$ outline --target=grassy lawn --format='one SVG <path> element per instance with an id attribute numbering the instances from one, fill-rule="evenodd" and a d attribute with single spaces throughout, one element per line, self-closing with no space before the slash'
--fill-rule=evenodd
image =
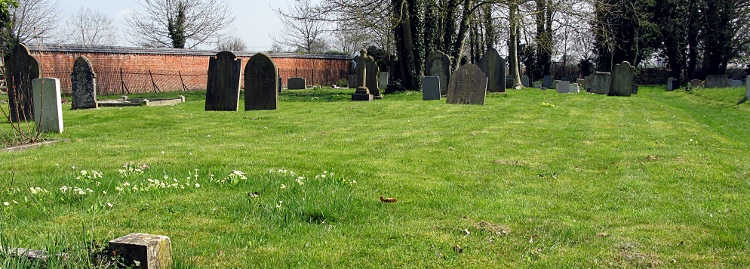
<path id="1" fill-rule="evenodd" d="M 277 111 L 204 112 L 204 92 L 186 93 L 187 102 L 176 106 L 109 108 L 74 111 L 64 107 L 65 134 L 46 136 L 68 141 L 23 152 L 0 152 L 0 204 L 0 245 L 76 253 L 84 260 L 86 243 L 103 242 L 135 231 L 170 236 L 177 268 L 500 268 L 519 267 L 548 268 L 621 267 L 732 268 L 750 265 L 750 104 L 742 103 L 744 88 L 665 92 L 663 87 L 643 87 L 629 99 L 586 94 L 567 94 L 529 89 L 487 95 L 486 106 L 448 105 L 444 101 L 422 101 L 418 92 L 398 93 L 373 102 L 348 102 L 352 90 L 284 91 Z M 380 196 L 397 198 L 396 203 L 380 203 Z M 5 257 L 5 268 L 17 263 Z M 181 93 L 158 94 L 169 98 Z"/>

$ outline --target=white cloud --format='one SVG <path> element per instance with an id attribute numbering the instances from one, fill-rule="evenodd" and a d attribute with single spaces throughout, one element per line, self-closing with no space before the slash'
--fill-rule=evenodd
<path id="1" fill-rule="evenodd" d="M 126 8 L 126 9 L 121 10 L 116 14 L 116 18 L 119 19 L 123 19 L 131 14 L 134 10 L 130 8 Z"/>

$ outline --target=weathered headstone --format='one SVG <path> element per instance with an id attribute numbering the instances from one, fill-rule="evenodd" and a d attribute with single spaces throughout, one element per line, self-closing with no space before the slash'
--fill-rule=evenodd
<path id="1" fill-rule="evenodd" d="M 590 84 L 590 88 L 589 92 L 597 94 L 608 94 L 611 86 L 611 72 L 600 72 L 596 71 L 593 76 Z"/>
<path id="2" fill-rule="evenodd" d="M 525 87 L 531 87 L 530 81 L 529 77 L 525 76 L 522 76 L 521 79 L 522 85 Z"/>
<path id="3" fill-rule="evenodd" d="M 72 89 L 72 109 L 78 109 L 97 108 L 96 85 L 96 75 L 90 62 L 85 56 L 79 56 L 76 60 L 73 67 L 73 71 L 70 76 Z"/>
<path id="4" fill-rule="evenodd" d="M 287 89 L 291 90 L 296 89 L 306 89 L 306 81 L 304 78 L 300 78 L 299 77 L 295 78 L 289 78 L 287 81 Z"/>
<path id="5" fill-rule="evenodd" d="M 436 76 L 426 76 L 422 78 L 422 84 L 423 100 L 441 100 L 440 85 L 440 78 Z"/>
<path id="6" fill-rule="evenodd" d="M 222 51 L 213 56 L 209 60 L 209 65 L 205 109 L 205 111 L 237 111 L 238 107 L 240 91 L 240 73 L 242 66 L 241 64 L 242 60 L 236 57 L 232 52 L 226 51 Z"/>
<path id="7" fill-rule="evenodd" d="M 381 99 L 382 97 L 380 94 L 378 83 L 378 76 L 380 72 L 377 64 L 375 63 L 374 58 L 368 55 L 366 50 L 360 50 L 360 55 L 354 59 L 357 63 L 357 70 L 359 70 L 360 65 L 363 65 L 367 71 L 364 77 L 364 84 L 367 88 L 374 99 Z M 358 83 L 358 87 L 362 85 L 359 74 L 357 74 Z"/>
<path id="8" fill-rule="evenodd" d="M 570 82 L 565 80 L 562 80 L 558 82 L 556 86 L 556 89 L 558 93 L 568 93 L 570 89 Z"/>
<path id="9" fill-rule="evenodd" d="M 733 79 L 729 81 L 731 82 L 730 83 L 731 87 L 741 87 L 743 86 L 743 82 L 741 80 Z"/>
<path id="10" fill-rule="evenodd" d="M 110 241 L 108 247 L 110 253 L 116 253 L 119 258 L 122 258 L 124 263 L 128 266 L 132 266 L 132 268 L 157 269 L 171 268 L 173 264 L 172 257 L 171 240 L 166 236 L 137 233 L 133 233 Z"/>
<path id="11" fill-rule="evenodd" d="M 569 88 L 568 93 L 580 93 L 580 88 L 578 83 L 569 83 Z"/>
<path id="12" fill-rule="evenodd" d="M 750 76 L 749 74 L 746 78 L 745 82 L 746 86 L 746 97 L 745 97 L 747 101 L 750 101 Z"/>
<path id="13" fill-rule="evenodd" d="M 358 86 L 357 83 L 357 76 L 355 75 L 350 75 L 348 78 L 347 83 L 347 87 L 350 88 L 356 88 Z"/>
<path id="14" fill-rule="evenodd" d="M 367 69 L 367 65 L 364 62 L 368 56 L 366 50 L 362 49 L 357 59 L 357 64 L 355 70 L 358 86 L 352 96 L 352 101 L 372 101 L 374 98 L 370 92 L 366 84 L 367 80 L 367 73 L 371 71 Z"/>
<path id="15" fill-rule="evenodd" d="M 543 80 L 542 87 L 547 88 L 552 88 L 554 79 L 552 76 L 546 75 L 548 76 L 544 76 Z"/>
<path id="16" fill-rule="evenodd" d="M 7 87 L 9 107 L 9 121 L 15 122 L 31 120 L 34 118 L 32 80 L 41 77 L 41 69 L 38 62 L 30 53 L 27 47 L 22 44 L 18 44 L 13 51 L 5 56 L 5 75 Z"/>
<path id="17" fill-rule="evenodd" d="M 635 73 L 635 68 L 631 66 L 629 62 L 625 61 L 620 64 L 615 65 L 612 72 L 612 78 L 610 90 L 608 94 L 610 96 L 631 96 L 633 89 Z"/>
<path id="18" fill-rule="evenodd" d="M 674 83 L 677 80 L 671 77 L 667 79 L 666 90 L 668 91 L 672 91 L 676 89 Z"/>
<path id="19" fill-rule="evenodd" d="M 429 55 L 426 61 L 426 76 L 437 76 L 440 80 L 440 91 L 441 95 L 446 95 L 448 91 L 448 87 L 450 79 L 451 73 L 451 61 L 449 57 L 444 53 L 440 51 L 435 51 Z"/>
<path id="20" fill-rule="evenodd" d="M 552 83 L 552 88 L 557 88 L 557 86 L 560 81 L 561 80 L 554 80 Z"/>
<path id="21" fill-rule="evenodd" d="M 506 76 L 505 81 L 505 88 L 508 89 L 513 89 L 515 84 L 514 79 L 512 77 L 508 76 Z"/>
<path id="22" fill-rule="evenodd" d="M 245 96 L 245 110 L 275 110 L 278 108 L 277 75 L 277 69 L 275 64 L 269 56 L 263 53 L 257 53 L 250 58 L 245 67 L 244 74 Z"/>
<path id="23" fill-rule="evenodd" d="M 542 88 L 542 84 L 544 83 L 540 82 L 534 82 L 534 88 Z"/>
<path id="24" fill-rule="evenodd" d="M 693 88 L 699 88 L 703 86 L 703 82 L 701 80 L 697 79 L 692 79 L 690 82 L 690 87 Z"/>
<path id="25" fill-rule="evenodd" d="M 728 76 L 724 75 L 710 75 L 706 77 L 705 82 L 705 87 L 708 88 L 725 88 L 729 86 L 728 83 Z"/>
<path id="26" fill-rule="evenodd" d="M 484 55 L 479 62 L 479 66 L 484 73 L 488 78 L 488 82 L 487 91 L 492 92 L 505 92 L 506 86 L 506 78 L 505 69 L 506 61 L 500 55 L 496 49 L 492 48 L 486 51 Z"/>
<path id="27" fill-rule="evenodd" d="M 447 99 L 447 104 L 471 104 L 484 105 L 485 96 L 487 91 L 488 79 L 482 70 L 477 65 L 471 64 L 467 64 L 460 67 L 452 75 L 449 87 Z"/>
<path id="28" fill-rule="evenodd" d="M 63 129 L 62 106 L 61 102 L 60 81 L 56 78 L 39 78 L 32 81 L 34 108 L 34 115 L 37 131 L 42 132 L 51 132 L 62 133 Z"/>
<path id="29" fill-rule="evenodd" d="M 282 91 L 282 79 L 280 76 L 278 79 L 278 92 L 281 93 Z M 278 71 L 277 72 L 278 74 Z"/>
<path id="30" fill-rule="evenodd" d="M 389 79 L 389 73 L 387 72 L 380 72 L 378 78 L 378 83 L 379 87 L 385 87 L 386 84 L 387 86 Z"/>

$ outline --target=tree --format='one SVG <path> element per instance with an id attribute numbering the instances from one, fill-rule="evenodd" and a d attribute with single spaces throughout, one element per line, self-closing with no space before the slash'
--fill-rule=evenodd
<path id="1" fill-rule="evenodd" d="M 276 42 L 283 45 L 291 47 L 297 51 L 305 53 L 321 53 L 327 49 L 325 40 L 327 28 L 324 21 L 315 18 L 317 15 L 315 7 L 311 4 L 310 0 L 295 0 L 293 5 L 290 6 L 287 11 L 276 10 L 277 14 L 284 27 L 282 32 L 271 38 Z"/>
<path id="2" fill-rule="evenodd" d="M 5 48 L 8 48 L 14 44 L 21 43 L 44 42 L 54 37 L 54 30 L 57 26 L 59 12 L 56 11 L 59 9 L 57 1 L 43 0 L 19 0 L 17 6 L 9 7 L 10 21 L 10 32 L 6 42 Z"/>
<path id="3" fill-rule="evenodd" d="M 64 41 L 86 46 L 99 45 L 111 45 L 116 43 L 116 29 L 113 24 L 112 19 L 108 17 L 100 11 L 95 11 L 88 8 L 82 8 L 66 21 L 67 31 L 68 33 Z"/>
<path id="4" fill-rule="evenodd" d="M 152 47 L 195 48 L 200 45 L 211 45 L 217 42 L 223 31 L 228 29 L 235 19 L 226 3 L 219 0 L 136 0 L 143 9 L 142 13 L 137 11 L 125 19 L 130 28 L 127 39 L 134 45 Z"/>
<path id="5" fill-rule="evenodd" d="M 217 42 L 217 45 L 216 49 L 220 51 L 243 51 L 247 49 L 246 43 L 240 38 L 235 36 L 230 37 L 222 38 Z"/>

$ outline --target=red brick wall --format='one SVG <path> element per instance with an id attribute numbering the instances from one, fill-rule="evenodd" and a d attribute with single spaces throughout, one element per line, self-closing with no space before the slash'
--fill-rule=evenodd
<path id="1" fill-rule="evenodd" d="M 123 83 L 130 93 L 150 92 L 154 91 L 153 83 L 157 86 L 160 91 L 181 91 L 184 83 L 188 90 L 206 89 L 209 55 L 177 55 L 131 54 L 31 51 L 42 67 L 43 76 L 59 78 L 61 82 L 62 93 L 71 94 L 71 87 L 70 74 L 76 58 L 83 55 L 87 57 L 91 63 L 97 76 L 97 95 L 123 94 Z M 277 67 L 284 86 L 289 77 L 301 77 L 306 79 L 308 85 L 331 85 L 342 79 L 346 79 L 350 73 L 352 66 L 351 60 L 343 59 L 308 58 L 289 56 L 271 56 Z M 250 57 L 241 57 L 243 69 Z"/>

